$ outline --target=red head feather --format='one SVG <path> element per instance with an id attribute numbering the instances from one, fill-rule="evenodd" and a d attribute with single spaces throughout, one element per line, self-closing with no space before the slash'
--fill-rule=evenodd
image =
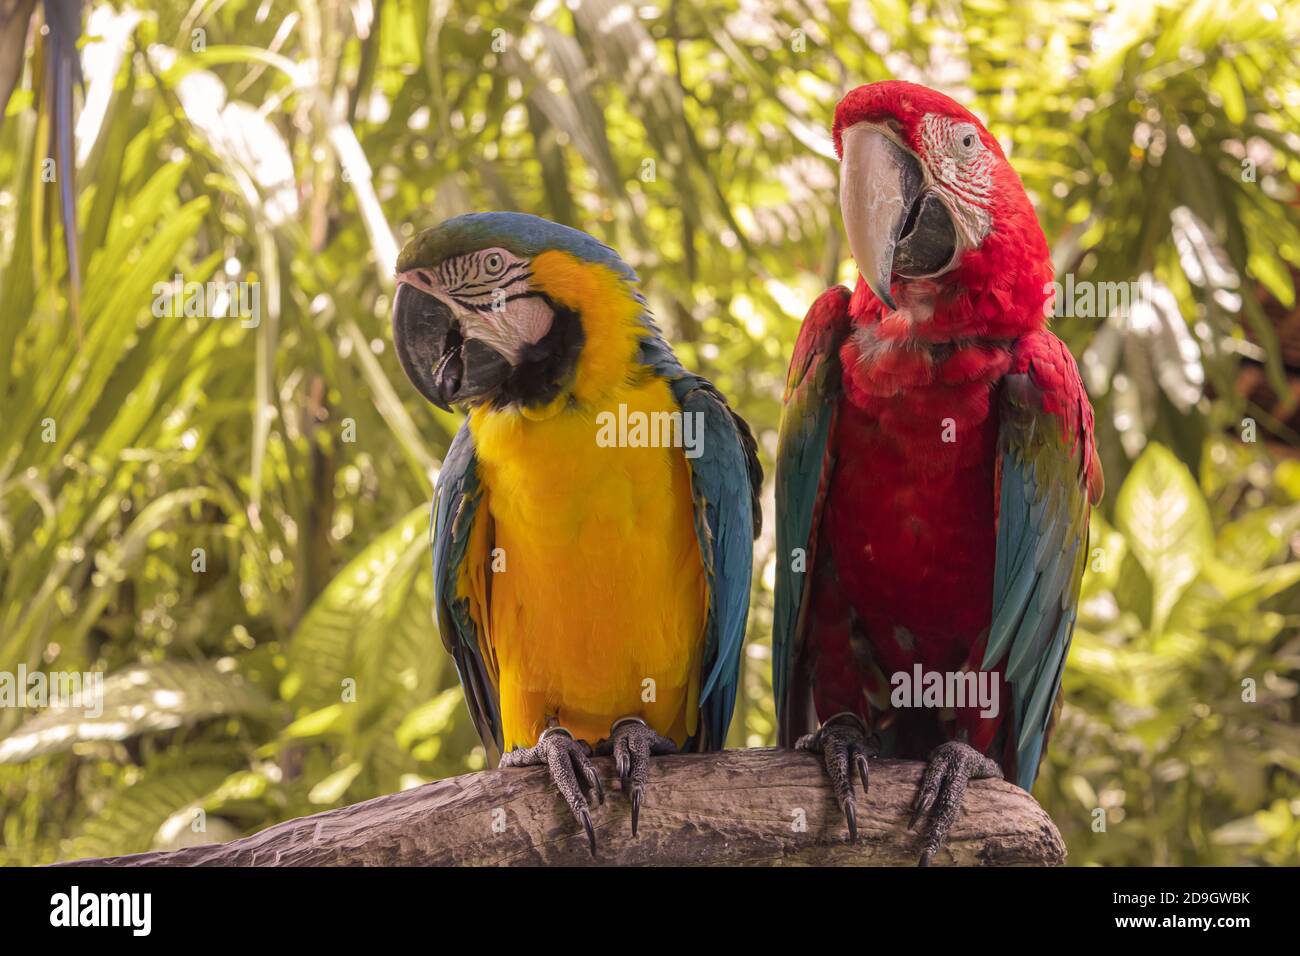
<path id="1" fill-rule="evenodd" d="M 976 240 L 964 250 L 954 268 L 936 278 L 915 281 L 937 298 L 933 318 L 915 330 L 919 336 L 938 339 L 966 337 L 1010 338 L 1044 325 L 1044 305 L 1050 297 L 1054 273 L 1046 241 L 1021 181 L 996 141 L 976 116 L 948 96 L 926 87 L 903 81 L 883 81 L 858 87 L 847 94 L 836 107 L 833 132 L 837 155 L 843 156 L 843 132 L 862 122 L 886 127 L 923 163 L 931 185 L 944 189 L 951 206 L 981 224 Z M 860 280 L 853 302 L 855 316 L 879 318 L 890 311 Z M 960 142 L 972 128 L 979 144 Z"/>

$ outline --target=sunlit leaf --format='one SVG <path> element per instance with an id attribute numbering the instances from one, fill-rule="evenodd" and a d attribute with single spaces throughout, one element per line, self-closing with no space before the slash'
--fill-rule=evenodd
<path id="1" fill-rule="evenodd" d="M 1151 581 L 1153 592 L 1153 628 L 1158 630 L 1185 587 L 1192 581 L 1212 547 L 1213 539 L 1209 510 L 1197 484 L 1186 467 L 1161 445 L 1151 442 L 1133 467 L 1120 490 L 1116 506 L 1116 522 Z"/>

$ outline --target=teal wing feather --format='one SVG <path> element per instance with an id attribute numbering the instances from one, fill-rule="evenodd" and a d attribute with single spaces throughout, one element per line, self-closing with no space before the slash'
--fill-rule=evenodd
<path id="1" fill-rule="evenodd" d="M 469 543 L 476 521 L 491 521 L 485 508 L 480 508 L 483 498 L 473 440 L 467 424 L 463 424 L 453 440 L 445 457 L 435 486 L 431 529 L 436 613 L 442 640 L 455 662 L 467 705 L 477 731 L 488 755 L 489 766 L 495 766 L 503 750 L 502 730 L 498 693 L 489 667 L 483 656 L 480 638 L 481 624 L 474 617 L 470 601 L 458 592 L 458 582 L 469 556 Z"/>
<path id="2" fill-rule="evenodd" d="M 703 425 L 698 457 L 688 457 L 697 533 L 708 585 L 709 598 L 701 679 L 700 702 L 701 731 L 693 746 L 699 750 L 717 750 L 724 746 L 739 685 L 742 647 L 747 623 L 752 576 L 753 542 L 761 527 L 760 497 L 762 477 L 755 440 L 748 425 L 728 407 L 722 395 L 703 379 L 689 375 L 673 387 L 683 412 Z"/>
<path id="3" fill-rule="evenodd" d="M 773 683 L 779 742 L 786 747 L 816 724 L 811 709 L 811 688 L 801 666 L 804 608 L 814 565 L 816 536 L 827 486 L 834 463 L 831 441 L 841 388 L 839 350 L 850 329 L 849 290 L 839 285 L 823 293 L 813 304 L 801 327 L 788 373 L 777 454 L 775 479 L 777 552 L 774 613 L 772 629 Z"/>
<path id="4" fill-rule="evenodd" d="M 761 529 L 761 471 L 755 439 L 747 423 L 728 406 L 724 397 L 707 379 L 684 370 L 648 314 L 642 319 L 649 333 L 642 343 L 639 362 L 667 381 L 678 406 L 700 426 L 698 455 L 688 455 L 697 536 L 708 585 L 708 604 L 700 692 L 700 731 L 687 744 L 687 749 L 705 751 L 723 748 L 740 682 L 741 654 L 747 623 L 752 576 L 753 541 Z"/>
<path id="5" fill-rule="evenodd" d="M 1013 364 L 1000 389 L 999 490 L 993 616 L 982 666 L 988 671 L 1003 665 L 1012 700 L 1004 763 L 1008 776 L 1028 791 L 1033 785 L 1048 737 L 1077 612 L 1081 580 L 1087 556 L 1090 507 L 1101 497 L 1101 471 L 1093 443 L 1093 414 L 1073 359 L 1063 342 L 1044 330 L 1022 338 L 1016 345 Z"/>

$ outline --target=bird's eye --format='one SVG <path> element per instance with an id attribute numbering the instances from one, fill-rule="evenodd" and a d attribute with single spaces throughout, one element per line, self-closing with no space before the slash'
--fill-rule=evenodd
<path id="1" fill-rule="evenodd" d="M 977 130 L 969 124 L 963 124 L 956 127 L 954 131 L 954 136 L 959 151 L 964 158 L 972 157 L 980 151 L 981 145 Z"/>
<path id="2" fill-rule="evenodd" d="M 504 258 L 498 253 L 491 253 L 484 259 L 484 267 L 487 273 L 491 275 L 495 275 L 502 271 L 504 264 Z"/>

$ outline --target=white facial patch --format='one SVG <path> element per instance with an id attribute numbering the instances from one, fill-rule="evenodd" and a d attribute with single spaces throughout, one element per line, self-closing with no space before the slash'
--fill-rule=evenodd
<path id="1" fill-rule="evenodd" d="M 977 247 L 991 229 L 992 171 L 996 157 L 982 144 L 978 128 L 970 123 L 959 122 L 940 114 L 928 114 L 923 117 L 920 133 L 921 142 L 927 170 L 932 185 L 951 213 L 965 248 Z"/>
<path id="2" fill-rule="evenodd" d="M 531 288 L 531 263 L 501 248 L 490 248 L 445 260 L 431 269 L 417 270 L 417 284 L 449 305 L 463 335 L 486 344 L 515 364 L 519 364 L 524 348 L 540 341 L 550 329 L 554 314 L 546 300 Z"/>

